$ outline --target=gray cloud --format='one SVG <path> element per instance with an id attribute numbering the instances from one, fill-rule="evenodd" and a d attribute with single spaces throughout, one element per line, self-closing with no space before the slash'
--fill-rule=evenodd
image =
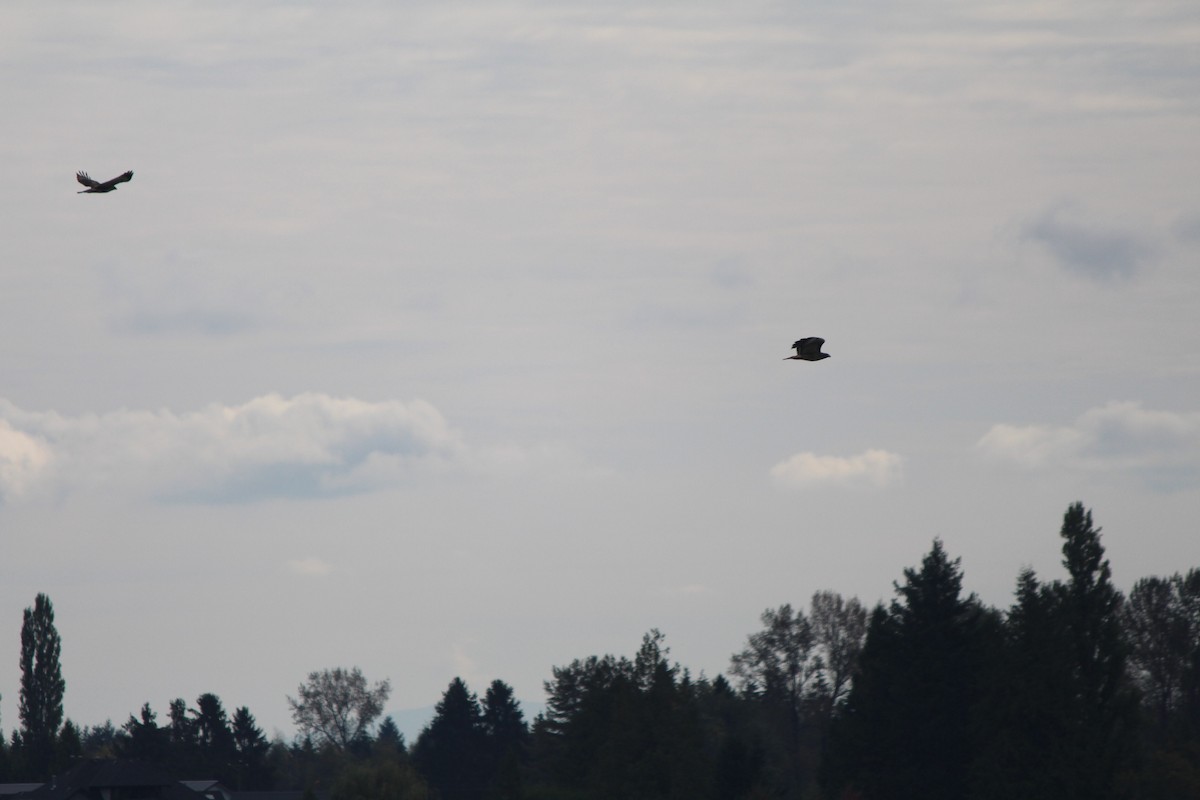
<path id="1" fill-rule="evenodd" d="M 435 407 L 425 402 L 371 402 L 307 392 L 288 399 L 272 393 L 237 406 L 211 405 L 199 411 L 177 414 L 167 411 L 123 411 L 67 417 L 51 412 L 26 412 L 0 399 L 0 498 L 7 500 L 103 487 L 136 487 L 160 499 L 208 503 L 247 502 L 269 497 L 315 497 L 354 493 L 397 484 L 417 473 L 463 464 L 473 456 Z"/>
<path id="2" fill-rule="evenodd" d="M 1097 281 L 1108 281 L 1131 278 L 1143 268 L 1148 260 L 1155 255 L 1156 247 L 1144 237 L 1134 233 L 1105 226 L 1096 222 L 1069 218 L 1070 209 L 1060 207 L 1047 210 L 1027 223 L 1021 231 L 1022 239 L 1042 246 L 1062 268 L 1072 273 Z"/>
<path id="3" fill-rule="evenodd" d="M 1184 242 L 1191 243 L 1200 243 L 1200 214 L 1192 214 L 1190 215 L 1181 215 L 1173 224 L 1171 229 L 1176 238 Z"/>
<path id="4" fill-rule="evenodd" d="M 157 313 L 146 311 L 131 313 L 114 321 L 113 327 L 116 332 L 140 335 L 175 334 L 196 334 L 208 336 L 223 336 L 246 332 L 259 326 L 258 320 L 250 315 L 237 312 L 192 309 L 171 313 Z"/>
<path id="5" fill-rule="evenodd" d="M 1196 486 L 1200 481 L 1200 412 L 1178 413 L 1143 409 L 1137 402 L 1112 402 L 1104 406 L 1087 410 L 1068 426 L 1020 425 L 995 424 L 978 442 L 978 447 L 989 456 L 1034 470 L 1067 468 L 1093 472 L 1123 473 L 1135 476 L 1151 489 L 1170 491 Z"/>

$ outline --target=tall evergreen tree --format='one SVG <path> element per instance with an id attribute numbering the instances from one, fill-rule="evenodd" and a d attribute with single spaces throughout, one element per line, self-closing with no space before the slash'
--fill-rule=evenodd
<path id="1" fill-rule="evenodd" d="M 483 702 L 481 721 L 491 794 L 501 800 L 520 798 L 521 788 L 521 766 L 526 757 L 526 747 L 529 731 L 519 704 L 510 685 L 497 679 L 488 688 Z"/>
<path id="2" fill-rule="evenodd" d="M 200 769 L 225 781 L 236 784 L 236 780 L 232 780 L 236 755 L 235 745 L 227 716 L 220 698 L 212 693 L 204 693 L 197 698 L 196 707 L 188 712 L 192 715 L 195 734 L 195 740 Z"/>
<path id="3" fill-rule="evenodd" d="M 498 679 L 493 681 L 487 690 L 482 707 L 482 726 L 486 737 L 494 742 L 499 750 L 504 750 L 521 746 L 528 734 L 528 726 L 511 686 Z"/>
<path id="4" fill-rule="evenodd" d="M 829 774 L 835 786 L 855 785 L 869 797 L 896 800 L 957 800 L 967 795 L 968 767 L 979 748 L 972 715 L 980 698 L 980 675 L 986 658 L 998 640 L 999 623 L 973 596 L 963 597 L 960 559 L 951 560 L 938 539 L 919 569 L 905 569 L 905 584 L 895 584 L 896 596 L 888 609 L 878 606 L 871 617 L 858 676 L 851 691 L 844 717 L 835 729 L 833 761 Z"/>
<path id="5" fill-rule="evenodd" d="M 61 639 L 55 627 L 53 605 L 47 595 L 39 593 L 32 608 L 25 608 L 21 635 L 21 666 L 20 713 L 25 756 L 29 776 L 38 779 L 48 779 L 53 760 L 58 733 L 63 720 L 63 698 L 65 686 L 60 663 Z"/>
<path id="6" fill-rule="evenodd" d="M 244 706 L 236 709 L 231 724 L 231 736 L 235 754 L 234 768 L 234 788 L 241 790 L 263 790 L 269 788 L 270 778 L 266 760 L 270 745 L 249 709 Z"/>
<path id="7" fill-rule="evenodd" d="M 404 737 L 391 715 L 385 717 L 379 725 L 374 744 L 374 748 L 377 754 L 389 758 L 401 757 L 407 754 L 407 749 Z"/>
<path id="8" fill-rule="evenodd" d="M 1123 796 L 1129 783 L 1136 749 L 1137 701 L 1127 671 L 1128 648 L 1122 628 L 1122 596 L 1111 583 L 1111 571 L 1090 512 L 1077 502 L 1066 511 L 1060 531 L 1067 580 L 1040 584 L 1031 569 L 1023 572 L 1018 580 L 1017 599 L 1006 620 L 1006 643 L 985 704 L 988 744 L 974 764 L 973 798 L 990 800 L 1020 796 L 1032 800 L 1099 800 Z"/>
<path id="9" fill-rule="evenodd" d="M 412 754 L 414 764 L 433 789 L 445 800 L 482 800 L 488 785 L 487 758 L 484 742 L 482 713 L 476 696 L 470 692 L 461 678 L 455 677 L 436 706 L 434 717 L 417 739 Z"/>
<path id="10" fill-rule="evenodd" d="M 1071 778 L 1066 736 L 1071 692 L 1071 670 L 1065 630 L 1053 588 L 1040 584 L 1034 572 L 1028 568 L 1019 575 L 1015 601 L 1006 618 L 1004 647 L 996 653 L 995 668 L 986 680 L 987 696 L 982 706 L 981 725 L 986 742 L 972 766 L 972 800 L 1006 800 L 1017 797 L 1027 800 L 1053 800 L 1069 796 Z"/>
<path id="11" fill-rule="evenodd" d="M 1132 768 L 1136 729 L 1137 699 L 1126 670 L 1129 649 L 1121 624 L 1122 594 L 1112 585 L 1110 568 L 1100 541 L 1100 529 L 1093 525 L 1092 514 L 1078 501 L 1067 508 L 1061 529 L 1063 562 L 1070 580 L 1055 587 L 1069 653 L 1072 679 L 1069 758 L 1073 768 L 1071 797 L 1099 800 L 1120 796 L 1122 775 Z"/>

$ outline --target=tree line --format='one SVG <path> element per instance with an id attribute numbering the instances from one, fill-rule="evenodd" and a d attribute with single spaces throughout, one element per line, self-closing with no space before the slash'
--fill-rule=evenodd
<path id="1" fill-rule="evenodd" d="M 293 741 L 268 741 L 246 706 L 228 714 L 215 694 L 172 701 L 162 723 L 148 703 L 123 724 L 81 729 L 63 717 L 60 648 L 49 597 L 38 595 L 22 625 L 20 728 L 0 744 L 0 781 L 43 780 L 83 756 L 137 758 L 158 764 L 182 778 L 217 778 L 233 789 L 294 789 L 326 792 L 335 800 L 660 800 L 926 800 L 1022 798 L 1168 800 L 1200 797 L 1200 570 L 1138 580 L 1126 597 L 1111 582 L 1111 569 L 1090 511 L 1078 502 L 1066 509 L 1061 528 L 1063 576 L 1046 580 L 1027 568 L 1017 578 L 1012 605 L 997 610 L 963 589 L 963 567 L 936 538 L 919 565 L 903 570 L 892 600 L 869 609 L 832 591 L 816 592 L 805 610 L 788 604 L 766 610 L 725 674 L 709 678 L 671 661 L 664 634 L 652 629 L 633 656 L 593 655 L 554 668 L 545 684 L 546 710 L 528 722 L 509 685 L 496 679 L 480 698 L 459 678 L 452 679 L 428 724 L 410 746 L 384 711 L 391 683 L 369 683 L 358 668 L 313 671 L 288 700 L 298 732 Z"/>

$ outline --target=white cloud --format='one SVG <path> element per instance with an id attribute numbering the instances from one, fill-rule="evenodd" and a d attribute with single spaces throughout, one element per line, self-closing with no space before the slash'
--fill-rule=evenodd
<path id="1" fill-rule="evenodd" d="M 878 449 L 870 449 L 861 454 L 848 457 L 822 456 L 809 452 L 797 453 L 787 460 L 774 466 L 769 473 L 777 485 L 788 488 L 807 488 L 817 486 L 864 486 L 880 488 L 896 483 L 901 479 L 903 458 L 897 454 Z"/>
<path id="2" fill-rule="evenodd" d="M 317 496 L 352 493 L 396 484 L 421 471 L 436 471 L 471 461 L 471 453 L 435 407 L 426 402 L 371 402 L 307 392 L 288 399 L 272 393 L 235 406 L 213 404 L 199 411 L 177 414 L 170 411 L 122 411 L 66 417 L 53 412 L 26 412 L 0 399 L 0 496 L 6 499 L 37 492 L 54 493 L 101 487 L 130 487 L 164 499 L 210 502 L 234 502 L 284 496 Z"/>
<path id="3" fill-rule="evenodd" d="M 0 417 L 0 501 L 13 497 L 19 497 L 33 484 L 49 464 L 51 457 L 49 449 L 39 440 L 12 428 L 4 419 Z"/>
<path id="4" fill-rule="evenodd" d="M 314 557 L 305 557 L 307 558 L 291 560 L 287 562 L 288 568 L 294 573 L 301 576 L 310 577 L 321 577 L 327 575 L 332 571 L 332 567 L 324 561 Z"/>
<path id="5" fill-rule="evenodd" d="M 1178 413 L 1143 409 L 1138 402 L 1112 402 L 1086 411 L 1070 425 L 1057 427 L 1042 425 L 1019 426 L 996 424 L 978 441 L 978 447 L 990 457 L 1015 463 L 1030 469 L 1068 468 L 1096 472 L 1122 472 L 1135 475 L 1152 488 L 1171 490 L 1200 483 L 1200 412 Z"/>

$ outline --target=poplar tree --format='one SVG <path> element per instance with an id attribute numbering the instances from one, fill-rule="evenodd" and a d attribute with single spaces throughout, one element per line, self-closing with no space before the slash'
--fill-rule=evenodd
<path id="1" fill-rule="evenodd" d="M 25 608 L 21 635 L 21 681 L 19 711 L 22 724 L 22 738 L 30 776 L 36 778 L 47 777 L 52 764 L 58 733 L 63 721 L 63 698 L 65 687 L 60 661 L 61 639 L 55 627 L 53 606 L 47 594 L 38 593 L 33 608 Z"/>

